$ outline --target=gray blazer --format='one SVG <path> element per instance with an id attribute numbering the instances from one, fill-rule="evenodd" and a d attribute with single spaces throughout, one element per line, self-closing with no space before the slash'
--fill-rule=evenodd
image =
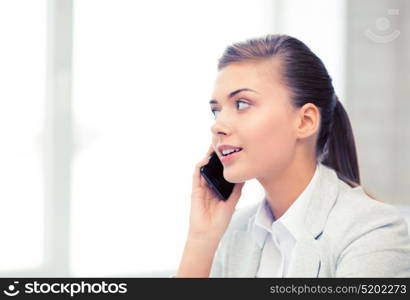
<path id="1" fill-rule="evenodd" d="M 294 249 L 292 263 L 289 268 L 287 277 L 410 277 L 410 240 L 407 225 L 397 208 L 373 199 L 367 196 L 361 187 L 352 188 L 337 177 L 335 171 L 320 163 L 319 177 L 312 194 L 305 218 L 304 237 L 297 241 Z M 257 207 L 261 203 L 236 210 L 227 229 L 220 242 L 211 267 L 210 277 L 255 277 L 260 261 L 262 250 L 254 240 L 252 234 Z"/>

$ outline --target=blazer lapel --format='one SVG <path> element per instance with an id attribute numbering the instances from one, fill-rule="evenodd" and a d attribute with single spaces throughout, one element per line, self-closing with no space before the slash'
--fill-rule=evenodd
<path id="1" fill-rule="evenodd" d="M 323 232 L 328 216 L 336 201 L 339 192 L 337 175 L 335 171 L 320 163 L 319 166 L 319 176 L 317 184 L 314 189 L 307 210 L 305 220 L 305 227 L 301 229 L 303 233 L 297 242 L 293 251 L 292 260 L 287 277 L 318 277 L 322 263 L 320 254 L 321 252 L 318 245 L 320 237 Z"/>
<path id="2" fill-rule="evenodd" d="M 306 240 L 297 241 L 294 249 L 290 266 L 286 277 L 318 277 L 321 265 L 321 261 L 320 257 L 319 252 L 314 246 L 314 239 L 310 240 L 312 241 Z"/>
<path id="3" fill-rule="evenodd" d="M 319 163 L 320 173 L 317 184 L 314 189 L 307 210 L 305 220 L 305 227 L 301 229 L 303 233 L 298 239 L 293 250 L 292 259 L 286 277 L 318 277 L 322 262 L 318 245 L 318 240 L 322 233 L 329 214 L 336 201 L 338 193 L 338 179 L 335 171 Z M 234 231 L 228 250 L 229 257 L 226 263 L 227 277 L 255 277 L 258 270 L 262 252 L 262 248 L 256 243 L 253 237 L 252 230 L 254 225 L 255 215 L 249 219 L 246 231 Z"/>
<path id="4" fill-rule="evenodd" d="M 227 265 L 227 271 L 228 277 L 255 277 L 258 270 L 262 252 L 262 249 L 254 240 L 251 232 L 239 231 L 234 231 L 229 251 L 230 255 Z M 320 271 L 321 261 L 319 253 L 315 246 L 315 242 L 314 238 L 309 239 L 305 237 L 297 242 L 293 251 L 293 259 L 286 277 L 317 277 Z"/>
<path id="5" fill-rule="evenodd" d="M 262 250 L 254 240 L 251 232 L 247 231 L 235 231 L 233 234 L 233 238 L 229 251 L 230 255 L 227 266 L 228 273 L 228 277 L 255 277 L 258 269 Z"/>

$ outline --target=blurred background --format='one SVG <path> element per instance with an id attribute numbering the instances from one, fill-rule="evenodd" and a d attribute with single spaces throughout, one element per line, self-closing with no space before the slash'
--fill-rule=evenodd
<path id="1" fill-rule="evenodd" d="M 210 127 L 214 119 L 209 107 L 218 58 L 228 44 L 271 33 L 284 33 L 303 40 L 324 62 L 333 80 L 336 91 L 350 116 L 356 141 L 363 186 L 378 198 L 398 207 L 410 224 L 409 182 L 410 178 L 410 71 L 410 2 L 405 0 L 304 0 L 143 1 L 123 0 L 0 0 L 0 231 L 2 242 L 0 249 L 0 277 L 153 277 L 171 275 L 179 265 L 188 228 L 192 174 L 195 164 L 203 158 L 211 141 Z M 244 187 L 238 208 L 261 200 L 264 194 L 257 181 L 251 180 Z"/>

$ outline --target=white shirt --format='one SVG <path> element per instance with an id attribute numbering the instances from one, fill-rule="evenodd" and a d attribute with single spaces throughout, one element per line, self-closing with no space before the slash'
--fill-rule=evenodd
<path id="1" fill-rule="evenodd" d="M 255 240 L 262 249 L 261 261 L 255 277 L 286 277 L 290 265 L 292 261 L 292 252 L 298 239 L 300 230 L 304 225 L 304 219 L 307 206 L 310 199 L 313 187 L 317 179 L 319 170 L 318 165 L 311 180 L 304 190 L 299 196 L 279 219 L 275 220 L 265 197 L 258 209 L 256 214 L 254 230 L 253 232 Z"/>

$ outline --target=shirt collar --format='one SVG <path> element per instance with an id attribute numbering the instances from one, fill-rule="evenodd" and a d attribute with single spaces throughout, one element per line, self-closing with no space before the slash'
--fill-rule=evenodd
<path id="1" fill-rule="evenodd" d="M 290 232 L 297 241 L 302 231 L 301 229 L 304 228 L 304 224 L 305 220 L 307 207 L 309 203 L 312 193 L 315 184 L 319 175 L 319 169 L 317 165 L 316 166 L 315 172 L 311 180 L 304 190 L 286 211 L 279 219 L 283 224 Z"/>
<path id="2" fill-rule="evenodd" d="M 255 226 L 253 226 L 253 234 L 256 241 L 260 247 L 263 247 L 264 242 L 268 233 L 277 233 L 275 238 L 284 238 L 284 234 L 290 234 L 297 241 L 299 238 L 303 227 L 306 214 L 306 210 L 315 184 L 319 175 L 319 169 L 317 163 L 316 166 L 315 172 L 309 183 L 303 191 L 298 197 L 279 219 L 275 220 L 265 196 L 258 207 L 255 219 Z"/>
<path id="3" fill-rule="evenodd" d="M 274 219 L 265 197 L 264 197 L 263 201 L 261 201 L 260 205 L 259 205 L 256 213 L 255 222 L 255 226 L 253 226 L 253 232 L 254 238 L 260 247 L 262 248 L 267 234 L 272 231 L 271 230 L 271 226 Z"/>

